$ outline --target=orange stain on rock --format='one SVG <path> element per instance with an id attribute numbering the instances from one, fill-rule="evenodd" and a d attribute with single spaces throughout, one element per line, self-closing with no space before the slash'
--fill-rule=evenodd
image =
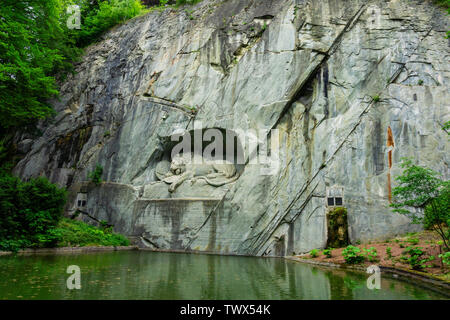
<path id="1" fill-rule="evenodd" d="M 391 177 L 390 170 L 392 166 L 392 154 L 394 146 L 395 146 L 392 131 L 390 127 L 391 126 L 388 126 L 387 131 L 387 135 L 388 135 L 387 139 L 388 155 L 388 162 L 389 166 L 388 173 L 387 179 L 388 177 L 388 197 L 390 204 L 392 201 L 392 196 Z"/>

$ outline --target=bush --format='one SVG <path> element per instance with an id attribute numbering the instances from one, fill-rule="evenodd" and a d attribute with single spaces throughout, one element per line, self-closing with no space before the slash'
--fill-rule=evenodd
<path id="1" fill-rule="evenodd" d="M 368 259 L 368 261 L 373 262 L 378 260 L 377 255 L 377 251 L 374 247 L 370 247 L 369 249 L 364 248 L 363 250 L 364 252 L 364 257 Z"/>
<path id="2" fill-rule="evenodd" d="M 130 243 L 128 239 L 122 235 L 118 234 L 112 232 L 111 227 L 105 227 L 108 225 L 104 224 L 104 229 L 92 226 L 80 221 L 71 220 L 63 217 L 57 228 L 53 231 L 58 240 L 58 246 L 62 247 L 67 246 L 91 246 L 95 245 L 106 246 L 128 246 Z"/>
<path id="3" fill-rule="evenodd" d="M 420 270 L 426 267 L 425 263 L 434 260 L 434 256 L 430 256 L 429 258 L 423 258 L 421 257 L 425 255 L 425 250 L 424 252 L 422 248 L 418 247 L 409 247 L 402 253 L 410 256 L 408 257 L 402 257 L 402 259 L 410 265 L 412 269 L 416 270 Z"/>
<path id="4" fill-rule="evenodd" d="M 316 258 L 318 256 L 318 252 L 320 252 L 316 249 L 314 249 L 310 251 L 310 255 L 312 258 Z"/>
<path id="5" fill-rule="evenodd" d="M 331 250 L 332 249 L 327 249 L 323 250 L 323 255 L 327 256 L 326 257 L 326 258 L 330 258 L 332 257 Z"/>
<path id="6" fill-rule="evenodd" d="M 450 252 L 446 252 L 446 253 L 441 254 L 440 253 L 439 258 L 441 258 L 443 263 L 449 265 L 450 265 Z"/>
<path id="7" fill-rule="evenodd" d="M 56 245 L 56 240 L 51 231 L 58 223 L 61 218 L 66 198 L 66 191 L 49 182 L 46 178 L 42 178 L 33 179 L 28 182 L 23 182 L 18 178 L 4 173 L 0 178 L 0 250 L 15 251 L 21 248 L 30 247 L 44 247 Z"/>
<path id="8" fill-rule="evenodd" d="M 89 173 L 88 177 L 91 181 L 97 185 L 100 185 L 102 181 L 101 176 L 102 178 L 103 171 L 103 167 L 100 165 L 98 163 L 94 171 L 90 173 Z"/>
<path id="9" fill-rule="evenodd" d="M 342 252 L 342 254 L 347 264 L 355 264 L 360 263 L 364 261 L 364 256 L 360 255 L 360 251 L 361 252 L 359 248 L 351 245 L 348 245 Z"/>

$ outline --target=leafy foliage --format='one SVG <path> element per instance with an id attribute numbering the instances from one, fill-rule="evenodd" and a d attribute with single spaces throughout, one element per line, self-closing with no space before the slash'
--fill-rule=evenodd
<path id="1" fill-rule="evenodd" d="M 448 235 L 445 229 L 450 223 L 450 181 L 444 181 L 439 178 L 437 173 L 430 169 L 414 165 L 409 159 L 403 159 L 401 165 L 404 169 L 403 174 L 395 178 L 399 185 L 393 189 L 393 193 L 394 199 L 391 205 L 394 209 L 393 211 L 410 217 L 413 223 L 420 224 L 424 224 L 425 227 L 434 229 L 442 238 L 446 247 L 448 248 Z M 416 209 L 424 209 L 423 213 Z"/>
<path id="2" fill-rule="evenodd" d="M 101 178 L 103 173 L 103 167 L 100 165 L 98 163 L 94 171 L 90 173 L 89 173 L 88 177 L 91 181 L 97 185 L 101 184 L 102 180 Z"/>
<path id="3" fill-rule="evenodd" d="M 391 247 L 387 247 L 386 249 L 386 253 L 389 259 L 393 258 L 392 257 L 392 249 Z"/>
<path id="4" fill-rule="evenodd" d="M 59 18 L 62 8 L 59 0 L 29 0 L 25 1 L 9 0 L 2 0 L 0 10 L 0 129 L 6 129 L 28 124 L 33 121 L 47 117 L 53 113 L 52 109 L 47 102 L 48 99 L 54 97 L 57 92 L 54 76 L 60 71 L 70 69 L 70 60 L 77 54 L 76 50 L 67 50 L 70 45 L 70 40 L 66 38 Z"/>
<path id="5" fill-rule="evenodd" d="M 440 254 L 439 257 L 440 258 L 442 259 L 442 262 L 448 265 L 450 265 L 450 252 L 445 252 L 447 253 Z"/>
<path id="6" fill-rule="evenodd" d="M 122 235 L 118 234 L 112 232 L 112 228 L 106 225 L 100 228 L 92 226 L 80 221 L 71 220 L 66 218 L 63 218 L 57 227 L 53 231 L 53 233 L 56 237 L 58 241 L 58 246 L 62 247 L 67 246 L 90 246 L 94 245 L 109 246 L 128 246 L 130 243 L 128 239 Z"/>
<path id="7" fill-rule="evenodd" d="M 129 245 L 129 240 L 123 236 L 112 232 L 112 226 L 105 222 L 101 223 L 101 227 L 97 228 L 78 221 L 62 218 L 62 214 L 66 199 L 66 191 L 51 183 L 46 178 L 39 178 L 24 182 L 17 178 L 3 173 L 0 177 L 0 250 L 11 251 L 15 252 L 22 248 L 33 248 L 64 246 L 106 245 L 111 246 Z"/>
<path id="8" fill-rule="evenodd" d="M 440 6 L 446 9 L 448 14 L 450 14 L 450 0 L 434 0 L 435 3 Z"/>
<path id="9" fill-rule="evenodd" d="M 357 247 L 350 245 L 349 244 L 342 252 L 342 254 L 347 264 L 355 264 L 360 263 L 364 261 L 364 256 L 360 255 L 361 250 Z"/>
<path id="10" fill-rule="evenodd" d="M 447 134 L 450 135 L 450 121 L 447 121 L 442 127 L 443 130 L 446 131 Z"/>
<path id="11" fill-rule="evenodd" d="M 73 30 L 70 35 L 75 38 L 76 44 L 79 47 L 84 47 L 94 42 L 109 29 L 114 26 L 145 12 L 143 4 L 138 0 L 116 0 L 90 1 L 85 0 L 81 1 L 76 1 L 81 10 L 82 21 L 81 22 L 82 26 L 81 30 Z"/>
<path id="12" fill-rule="evenodd" d="M 0 136 L 12 129 L 33 126 L 37 120 L 44 119 L 54 114 L 48 100 L 57 96 L 58 92 L 56 81 L 58 76 L 62 76 L 73 70 L 72 64 L 80 55 L 82 51 L 80 48 L 93 42 L 111 27 L 143 12 L 144 8 L 139 0 L 2 0 L 0 8 Z M 79 5 L 81 10 L 82 26 L 81 30 L 69 30 L 66 24 L 68 16 L 66 12 L 67 5 Z"/>
<path id="13" fill-rule="evenodd" d="M 434 260 L 434 256 L 432 256 L 428 258 L 422 258 L 425 254 L 425 250 L 424 252 L 422 248 L 417 247 L 409 247 L 402 253 L 409 255 L 409 257 L 402 257 L 402 259 L 410 265 L 412 269 L 416 270 L 420 270 L 426 267 L 425 263 Z"/>
<path id="14" fill-rule="evenodd" d="M 324 249 L 326 250 L 322 250 L 324 251 L 322 252 L 324 256 L 325 254 L 326 258 L 330 258 L 332 257 L 331 250 L 332 249 Z"/>
<path id="15" fill-rule="evenodd" d="M 319 251 L 316 249 L 314 249 L 310 251 L 310 255 L 312 258 L 316 258 L 318 255 Z"/>
<path id="16" fill-rule="evenodd" d="M 46 178 L 40 178 L 34 179 L 28 182 L 23 182 L 19 179 L 10 175 L 3 174 L 0 178 L 0 250 L 16 251 L 21 248 L 28 247 L 43 247 L 55 245 L 56 239 L 51 231 L 57 224 L 61 218 L 63 209 L 66 199 L 66 191 L 49 182 Z"/>
<path id="17" fill-rule="evenodd" d="M 267 25 L 268 26 L 266 22 L 264 22 L 262 29 L 262 31 L 265 31 L 267 29 Z"/>
<path id="18" fill-rule="evenodd" d="M 417 245 L 419 243 L 419 239 L 417 238 L 408 238 L 407 241 L 408 242 L 413 245 Z"/>
<path id="19" fill-rule="evenodd" d="M 363 254 L 365 258 L 367 258 L 368 261 L 373 262 L 377 261 L 378 260 L 377 255 L 377 251 L 374 247 L 370 247 L 369 249 L 364 248 L 363 250 L 364 252 Z"/>

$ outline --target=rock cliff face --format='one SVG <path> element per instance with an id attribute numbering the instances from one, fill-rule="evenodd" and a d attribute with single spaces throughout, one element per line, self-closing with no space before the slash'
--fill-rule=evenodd
<path id="1" fill-rule="evenodd" d="M 223 1 L 204 0 L 196 6 L 149 13 L 109 32 L 103 41 L 90 47 L 73 75 L 62 86 L 60 99 L 53 103 L 58 113 L 51 123 L 42 124 L 43 135 L 32 142 L 24 135 L 19 145 L 26 154 L 14 171 L 24 178 L 44 175 L 70 190 L 68 212 L 81 207 L 85 220 L 107 220 L 118 231 L 133 237 L 141 245 L 159 249 L 206 251 L 231 254 L 264 255 L 290 255 L 326 246 L 328 198 L 342 200 L 347 210 L 350 241 L 381 238 L 417 229 L 406 217 L 391 213 L 389 207 L 390 191 L 402 157 L 411 157 L 449 177 L 449 138 L 439 125 L 449 120 L 449 42 L 444 38 L 450 22 L 444 11 L 428 1 L 399 0 L 383 1 L 352 0 L 294 1 L 271 0 Z M 217 128 L 225 132 L 277 129 L 279 134 L 271 134 L 271 141 L 279 142 L 279 167 L 269 175 L 261 174 L 261 165 L 248 163 L 240 168 L 238 180 L 217 188 L 202 180 L 186 180 L 172 193 L 168 192 L 168 185 L 156 178 L 155 170 L 160 160 L 168 160 L 172 146 L 168 138 L 175 129 L 193 130 L 200 121 L 204 129 Z M 86 184 L 87 176 L 97 164 L 104 166 L 103 185 Z"/>

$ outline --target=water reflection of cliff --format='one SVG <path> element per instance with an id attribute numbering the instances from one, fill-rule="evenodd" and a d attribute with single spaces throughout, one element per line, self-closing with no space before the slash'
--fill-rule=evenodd
<path id="1" fill-rule="evenodd" d="M 224 299 L 228 300 L 241 299 L 259 300 L 272 299 L 410 299 L 441 299 L 445 297 L 416 286 L 383 276 L 381 282 L 381 290 L 369 290 L 366 285 L 368 274 L 341 270 L 327 269 L 277 258 L 264 258 L 190 254 L 160 253 L 140 251 L 86 254 L 78 255 L 74 254 L 51 256 L 13 257 L 1 257 L 0 262 L 0 273 L 5 276 L 0 285 L 0 299 L 15 299 L 20 296 L 25 299 L 163 299 L 167 300 L 186 299 Z M 81 268 L 82 290 L 68 290 L 66 286 L 66 267 L 75 264 Z"/>

